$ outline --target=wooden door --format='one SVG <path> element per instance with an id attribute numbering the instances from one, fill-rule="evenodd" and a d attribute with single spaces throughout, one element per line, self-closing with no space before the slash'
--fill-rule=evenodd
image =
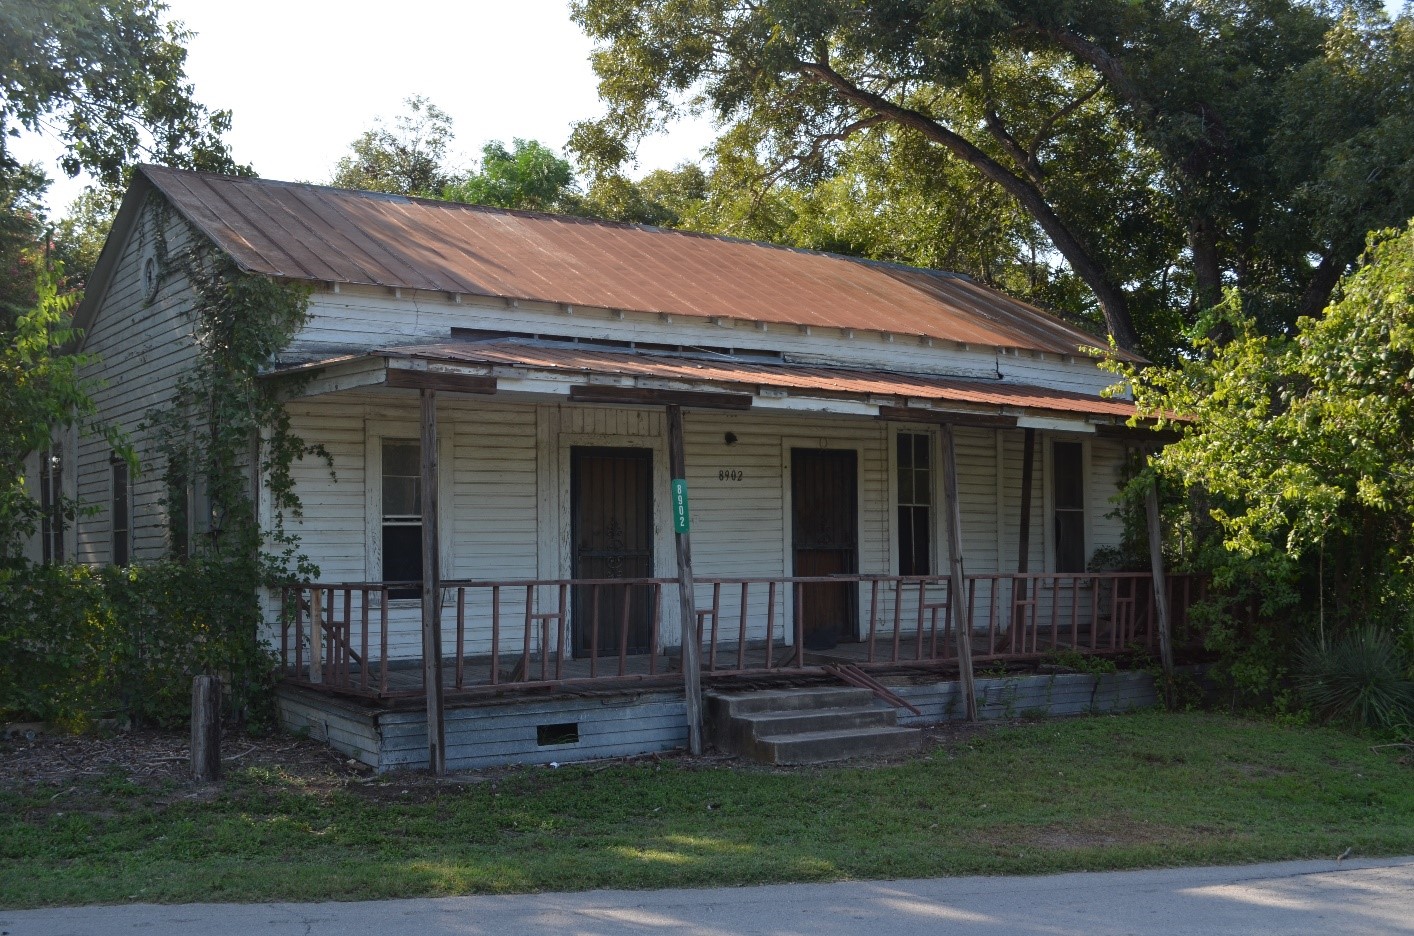
<path id="1" fill-rule="evenodd" d="M 652 452 L 645 448 L 571 448 L 572 577 L 578 579 L 628 579 L 652 577 Z M 599 656 L 617 656 L 621 648 L 632 654 L 651 651 L 652 589 L 647 586 L 576 586 L 572 595 L 573 651 L 576 656 L 589 656 L 592 647 Z"/>
<path id="2" fill-rule="evenodd" d="M 854 450 L 792 449 L 792 528 L 793 574 L 797 576 L 853 575 L 857 573 L 857 462 Z M 801 590 L 802 618 L 806 649 L 827 649 L 841 640 L 857 640 L 857 584 L 852 582 L 805 584 Z"/>

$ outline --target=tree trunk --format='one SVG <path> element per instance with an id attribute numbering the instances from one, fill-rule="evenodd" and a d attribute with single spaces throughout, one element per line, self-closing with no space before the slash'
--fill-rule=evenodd
<path id="1" fill-rule="evenodd" d="M 1193 261 L 1195 280 L 1195 296 L 1198 310 L 1211 308 L 1222 302 L 1222 278 L 1213 222 L 1205 216 L 1190 219 L 1188 239 Z"/>
<path id="2" fill-rule="evenodd" d="M 1332 253 L 1327 253 L 1312 275 L 1298 303 L 1297 310 L 1298 316 L 1315 318 L 1322 315 L 1347 264 L 1335 260 Z"/>

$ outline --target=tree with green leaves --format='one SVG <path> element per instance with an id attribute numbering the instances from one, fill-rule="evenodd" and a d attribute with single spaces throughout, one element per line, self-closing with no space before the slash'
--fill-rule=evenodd
<path id="1" fill-rule="evenodd" d="M 1290 322 L 1290 311 L 1319 312 L 1337 279 L 1359 254 L 1361 232 L 1400 221 L 1414 211 L 1414 28 L 1406 16 L 1391 22 L 1377 3 L 1360 0 L 1338 8 L 1295 0 L 1088 0 L 1079 4 L 1057 0 L 942 0 L 661 3 L 656 0 L 576 0 L 575 18 L 600 44 L 593 58 L 608 114 L 577 126 L 571 145 L 592 172 L 612 173 L 631 156 L 635 142 L 688 110 L 709 109 L 724 128 L 718 146 L 766 166 L 768 181 L 788 178 L 809 185 L 834 176 L 850 141 L 887 131 L 915 134 L 920 144 L 890 155 L 903 172 L 931 173 L 938 160 L 909 163 L 921 149 L 940 149 L 1023 211 L 1092 296 L 1109 332 L 1122 347 L 1164 354 L 1176 295 L 1194 312 L 1219 301 L 1223 284 L 1238 284 L 1274 327 Z"/>
<path id="2" fill-rule="evenodd" d="M 95 414 L 88 383 L 79 376 L 82 368 L 92 362 L 89 357 L 63 352 L 75 337 L 69 318 L 77 296 L 59 293 L 60 274 L 47 268 L 40 258 L 31 258 L 30 267 L 37 279 L 35 307 L 18 316 L 8 340 L 0 345 L 0 567 L 10 566 L 22 557 L 25 542 L 35 531 L 40 518 L 40 506 L 27 489 L 24 462 L 31 453 L 49 447 L 55 430 L 77 425 L 90 427 Z M 118 451 L 127 451 L 117 436 L 109 432 L 110 442 Z"/>
<path id="3" fill-rule="evenodd" d="M 193 87 L 185 76 L 186 42 L 191 36 L 179 23 L 163 21 L 167 8 L 160 0 L 7 0 L 0 22 L 0 173 L 11 175 L 20 168 L 8 148 L 8 138 L 21 130 L 52 134 L 68 147 L 59 164 L 69 177 L 86 170 L 102 185 L 120 186 L 131 163 L 139 159 L 225 172 L 234 165 L 221 135 L 229 129 L 230 115 L 225 111 L 211 111 L 196 101 Z"/>
<path id="4" fill-rule="evenodd" d="M 581 207 L 573 168 L 570 163 L 545 145 L 533 140 L 515 139 L 509 151 L 501 141 L 489 141 L 483 148 L 479 169 L 444 187 L 440 195 L 447 200 L 512 209 L 578 214 Z"/>
<path id="5" fill-rule="evenodd" d="M 414 196 L 439 198 L 444 188 L 454 181 L 455 173 L 446 165 L 454 134 L 451 117 L 424 96 L 411 96 L 404 101 L 407 111 L 395 117 L 390 127 L 382 118 L 376 118 L 373 126 L 351 143 L 349 153 L 339 160 L 329 183 L 339 187 Z"/>
<path id="6" fill-rule="evenodd" d="M 1231 650 L 1292 650 L 1298 635 L 1308 631 L 1323 652 L 1331 635 L 1375 627 L 1414 660 L 1414 394 L 1414 226 L 1373 236 L 1360 268 L 1341 282 L 1334 300 L 1320 317 L 1299 318 L 1293 335 L 1265 335 L 1234 293 L 1195 328 L 1188 351 L 1173 367 L 1119 368 L 1134 388 L 1140 413 L 1154 418 L 1160 428 L 1179 429 L 1181 438 L 1150 460 L 1153 472 L 1204 510 L 1196 518 L 1203 563 L 1226 593 L 1245 591 L 1258 597 L 1263 617 L 1279 623 L 1261 640 L 1232 641 Z M 1360 646 L 1384 645 L 1361 636 Z"/>

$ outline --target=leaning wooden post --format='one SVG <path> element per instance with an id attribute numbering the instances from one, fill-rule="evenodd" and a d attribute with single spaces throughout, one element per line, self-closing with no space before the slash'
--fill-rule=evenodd
<path id="1" fill-rule="evenodd" d="M 422 576 L 421 591 L 423 671 L 426 697 L 429 767 L 435 775 L 446 774 L 445 723 L 442 677 L 440 610 L 440 560 L 437 493 L 438 489 L 438 434 L 435 390 L 421 389 L 421 461 Z"/>
<path id="2" fill-rule="evenodd" d="M 1159 508 L 1158 483 L 1157 478 L 1146 488 L 1145 501 L 1154 594 L 1161 663 L 1164 676 L 1164 698 L 1167 706 L 1172 707 L 1173 703 L 1174 670 L 1167 596 L 1162 550 L 1162 533 Z"/>
<path id="3" fill-rule="evenodd" d="M 193 778 L 199 781 L 213 781 L 221 778 L 221 713 L 222 691 L 220 678 L 216 676 L 202 675 L 194 677 L 192 686 L 191 739 L 191 766 Z"/>
<path id="4" fill-rule="evenodd" d="M 1024 447 L 1022 468 L 1017 570 L 1022 576 L 1029 571 L 1032 492 L 1034 471 L 1034 452 L 1035 428 L 1026 428 L 1024 432 Z M 1018 578 L 1015 582 L 1007 645 L 1014 651 L 1018 648 L 1018 640 L 1024 641 L 1024 631 L 1018 636 L 1016 614 L 1022 602 L 1026 602 L 1029 592 L 1027 578 Z"/>
<path id="5" fill-rule="evenodd" d="M 702 698 L 700 680 L 700 649 L 697 631 L 690 534 L 690 523 L 685 475 L 685 452 L 681 406 L 667 405 L 667 420 L 669 461 L 680 599 L 682 661 L 689 732 L 689 749 L 693 755 L 701 755 L 703 747 Z"/>
<path id="6" fill-rule="evenodd" d="M 964 569 L 962 552 L 960 507 L 957 483 L 957 466 L 953 428 L 949 423 L 940 425 L 944 464 L 944 504 L 950 559 L 950 588 L 949 603 L 953 611 L 961 687 L 964 696 L 966 717 L 970 721 L 977 721 L 977 713 L 971 645 L 971 621 L 964 590 Z"/>

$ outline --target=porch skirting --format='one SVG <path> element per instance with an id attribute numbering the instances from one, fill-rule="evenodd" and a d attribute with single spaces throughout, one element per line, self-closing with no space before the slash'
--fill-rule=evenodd
<path id="1" fill-rule="evenodd" d="M 665 752 L 687 746 L 688 724 L 682 691 L 672 690 L 605 692 L 597 695 L 532 699 L 449 701 L 446 713 L 447 769 L 464 770 L 501 765 L 562 763 Z M 375 702 L 340 697 L 287 682 L 276 689 L 279 714 L 284 727 L 319 740 L 378 771 L 427 768 L 426 717 L 422 710 L 386 707 Z M 1101 675 L 1075 674 L 1028 675 L 977 679 L 978 715 L 983 719 L 1116 712 L 1157 704 L 1153 677 L 1147 672 L 1135 671 Z M 930 684 L 891 686 L 892 691 L 921 710 L 923 715 L 900 714 L 900 724 L 924 725 L 962 719 L 965 708 L 957 681 L 941 681 Z"/>
<path id="2" fill-rule="evenodd" d="M 447 769 L 464 770 L 502 765 L 560 763 L 663 752 L 685 747 L 688 739 L 686 708 L 682 690 L 607 693 L 593 696 L 447 703 L 445 712 Z M 341 698 L 286 682 L 277 687 L 276 698 L 281 723 L 289 730 L 306 734 L 377 770 L 424 769 L 428 766 L 426 711 L 394 709 L 355 699 Z"/>

